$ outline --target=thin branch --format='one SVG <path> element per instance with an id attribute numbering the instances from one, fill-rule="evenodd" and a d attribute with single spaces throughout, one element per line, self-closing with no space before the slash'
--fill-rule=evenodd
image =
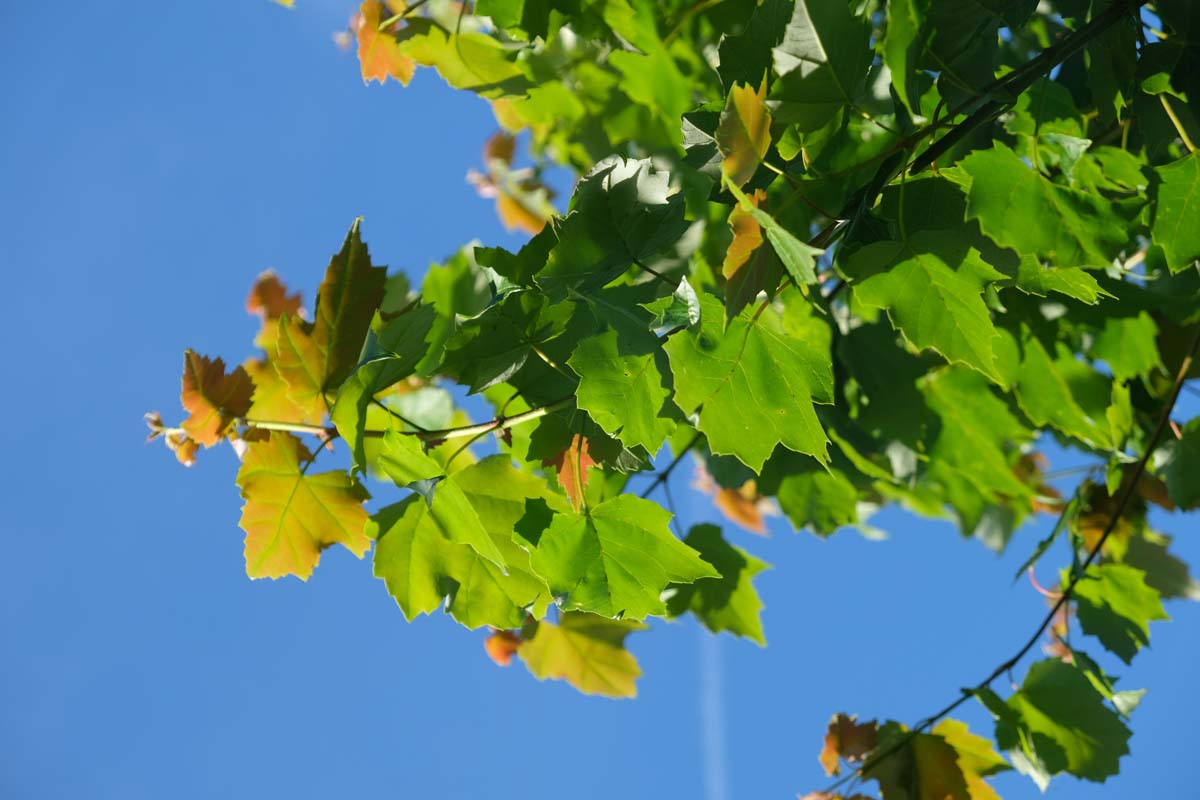
<path id="1" fill-rule="evenodd" d="M 826 793 L 833 793 L 850 779 L 866 778 L 868 773 L 885 760 L 903 749 L 918 735 L 952 712 L 969 699 L 988 687 L 998 678 L 1011 670 L 1036 644 L 1064 606 L 1071 601 L 1075 587 L 1098 556 L 1107 540 L 1123 517 L 1152 456 L 1170 422 L 1170 416 L 1188 374 L 1200 348 L 1200 333 L 1193 342 L 1188 354 L 1183 360 L 1154 430 L 1121 493 L 1118 502 L 1101 535 L 1084 560 L 1072 573 L 1070 581 L 1048 613 L 1029 638 L 1017 651 L 972 688 L 962 689 L 959 697 L 912 728 L 908 733 L 878 755 L 867 759 L 861 767 L 825 789 Z"/>
<path id="2" fill-rule="evenodd" d="M 397 431 L 398 435 L 413 436 L 423 441 L 443 441 L 452 439 L 473 437 L 481 433 L 507 429 L 543 417 L 572 405 L 576 399 L 572 395 L 543 406 L 508 417 L 498 417 L 487 422 L 452 428 L 429 430 Z M 336 427 L 251 419 L 238 419 L 235 423 L 249 428 L 315 435 L 329 440 L 336 437 L 338 433 Z M 380 438 L 388 431 L 369 429 L 363 431 L 362 435 L 369 438 Z"/>
<path id="3" fill-rule="evenodd" d="M 1167 94 L 1160 92 L 1159 97 L 1161 104 L 1179 136 L 1189 153 L 1196 153 L 1197 147 L 1190 137 L 1182 122 L 1176 113 L 1168 98 Z"/>
<path id="4" fill-rule="evenodd" d="M 642 499 L 646 498 L 669 479 L 670 475 L 699 441 L 703 436 L 698 430 L 693 437 L 673 459 L 666 468 L 656 474 L 655 478 L 651 483 L 640 495 Z"/>
<path id="5" fill-rule="evenodd" d="M 427 429 L 413 422 L 376 398 L 372 398 L 371 402 L 382 409 L 401 422 L 417 431 L 423 431 Z"/>

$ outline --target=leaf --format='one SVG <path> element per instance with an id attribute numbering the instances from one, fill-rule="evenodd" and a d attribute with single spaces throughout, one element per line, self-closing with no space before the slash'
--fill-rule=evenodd
<path id="1" fill-rule="evenodd" d="M 715 134 L 716 143 L 723 157 L 722 172 L 731 181 L 739 187 L 751 178 L 765 158 L 771 143 L 771 116 L 765 102 L 766 83 L 765 78 L 757 91 L 749 85 L 737 85 L 731 88 Z"/>
<path id="2" fill-rule="evenodd" d="M 506 456 L 492 456 L 438 482 L 431 505 L 417 494 L 379 511 L 372 518 L 369 529 L 377 543 L 372 572 L 383 581 L 408 620 L 435 611 L 449 598 L 448 610 L 454 618 L 467 627 L 519 628 L 528 614 L 543 616 L 550 601 L 550 589 L 529 569 L 529 555 L 513 541 L 513 530 L 526 512 L 526 499 L 539 500 L 560 511 L 565 506 L 538 477 L 517 471 Z M 453 542 L 451 537 L 463 538 L 457 530 L 464 526 L 483 528 L 506 566 L 502 569 L 470 546 Z"/>
<path id="3" fill-rule="evenodd" d="M 1007 752 L 1017 770 L 1032 777 L 1044 791 L 1050 777 L 1064 771 L 1087 780 L 1101 782 L 1118 772 L 1120 756 L 1127 754 L 1130 733 L 1117 714 L 1103 704 L 1103 698 L 1079 670 L 1057 659 L 1047 659 L 1031 665 L 1021 689 L 1004 702 L 988 689 L 977 694 L 997 719 L 996 738 L 999 749 Z"/>
<path id="4" fill-rule="evenodd" d="M 905 727 L 896 723 L 889 723 L 879 728 L 880 749 L 891 748 L 892 742 L 911 735 L 906 744 L 892 756 L 869 767 L 863 776 L 877 780 L 884 798 L 910 798 L 914 800 L 972 800 L 963 771 L 959 766 L 957 751 L 940 736 L 923 733 L 909 734 Z"/>
<path id="5" fill-rule="evenodd" d="M 306 581 L 318 563 L 322 549 L 340 543 L 361 559 L 370 547 L 370 540 L 364 531 L 368 516 L 362 504 L 370 497 L 358 482 L 343 470 L 308 474 L 301 467 L 313 458 L 296 436 L 273 431 L 267 439 L 249 442 L 237 479 L 244 501 L 240 525 L 245 532 L 245 556 L 247 575 L 252 578 L 296 576 Z"/>
<path id="6" fill-rule="evenodd" d="M 1144 529 L 1139 535 L 1131 538 L 1122 561 L 1144 572 L 1146 584 L 1159 593 L 1163 599 L 1185 598 L 1191 600 L 1200 600 L 1200 584 L 1191 575 L 1187 564 L 1169 552 L 1170 537 Z"/>
<path id="7" fill-rule="evenodd" d="M 637 263 L 647 264 L 674 244 L 687 226 L 682 194 L 671 192 L 668 172 L 654 169 L 649 160 L 626 160 L 616 156 L 599 161 L 579 183 L 571 202 L 569 214 L 558 223 L 556 230 L 558 241 L 549 254 L 545 266 L 533 279 L 553 302 L 565 299 L 572 290 L 583 292 L 603 287 Z"/>
<path id="8" fill-rule="evenodd" d="M 1112 450 L 1117 444 L 1104 412 L 1108 408 L 1112 394 L 1109 380 L 1075 358 L 1065 345 L 1058 343 L 1055 355 L 1052 359 L 1037 338 L 1027 331 L 1022 338 L 1023 355 L 1017 372 L 1014 390 L 1020 407 L 1034 424 L 1039 426 L 1050 425 L 1092 447 Z"/>
<path id="9" fill-rule="evenodd" d="M 522 643 L 518 635 L 510 631 L 502 630 L 493 632 L 484 642 L 486 652 L 490 659 L 499 666 L 505 667 L 509 666 L 514 655 L 516 655 Z"/>
<path id="10" fill-rule="evenodd" d="M 549 304 L 538 292 L 520 291 L 509 295 L 477 316 L 465 321 L 447 343 L 441 371 L 454 376 L 474 393 L 505 381 L 510 382 L 529 360 L 539 361 L 549 342 L 564 333 L 575 306 L 570 303 Z"/>
<path id="11" fill-rule="evenodd" d="M 532 674 L 540 680 L 549 678 L 564 680 L 583 693 L 618 698 L 631 698 L 636 696 L 635 680 L 642 674 L 637 661 L 625 648 L 624 641 L 629 634 L 647 628 L 643 624 L 630 620 L 614 620 L 578 612 L 562 614 L 558 626 L 546 621 L 538 622 L 535 633 L 522 644 L 518 654 Z"/>
<path id="12" fill-rule="evenodd" d="M 1004 277 L 981 259 L 978 251 L 968 245 L 960 235 L 949 231 L 918 232 L 907 240 L 876 242 L 856 251 L 842 264 L 856 298 L 865 305 L 886 309 L 893 324 L 917 347 L 936 350 L 952 363 L 962 363 L 977 370 L 1002 386 L 1004 381 L 996 367 L 994 345 L 996 333 L 982 295 L 987 283 Z"/>
<path id="13" fill-rule="evenodd" d="M 1149 621 L 1169 619 L 1164 611 L 1158 592 L 1146 584 L 1144 572 L 1131 566 L 1113 563 L 1092 565 L 1074 585 L 1073 594 L 1079 621 L 1084 632 L 1097 637 L 1105 647 L 1129 664 L 1140 648 L 1149 644 Z M 1064 582 L 1068 575 L 1064 570 Z"/>
<path id="14" fill-rule="evenodd" d="M 878 740 L 878 725 L 874 720 L 862 723 L 856 723 L 857 717 L 839 713 L 832 718 L 824 738 L 824 746 L 819 756 L 819 760 L 827 776 L 834 776 L 840 773 L 839 759 L 843 759 L 852 764 L 861 764 L 876 747 Z"/>
<path id="15" fill-rule="evenodd" d="M 924 25 L 929 0 L 890 0 L 886 7 L 887 22 L 882 51 L 883 59 L 891 74 L 893 85 L 899 98 L 910 111 L 919 113 L 919 91 L 917 86 L 918 66 L 927 34 Z"/>
<path id="16" fill-rule="evenodd" d="M 1200 225 L 1195 224 L 1200 215 L 1200 155 L 1193 153 L 1181 159 L 1153 169 L 1160 182 L 1157 188 L 1151 230 L 1153 242 L 1163 248 L 1167 264 L 1172 272 L 1179 272 L 1191 266 L 1200 256 Z"/>
<path id="17" fill-rule="evenodd" d="M 287 384 L 276 369 L 274 359 L 252 359 L 244 363 L 243 367 L 252 380 L 254 387 L 251 406 L 246 416 L 252 419 L 304 424 L 321 425 L 324 415 L 324 408 L 323 404 L 306 408 L 296 403 L 289 394 Z"/>
<path id="18" fill-rule="evenodd" d="M 782 122 L 797 125 L 804 132 L 817 130 L 845 105 L 853 103 L 866 76 L 873 55 L 869 45 L 870 27 L 866 19 L 854 15 L 847 4 L 822 0 L 797 0 L 782 42 L 772 50 L 775 71 L 779 77 L 771 91 L 771 98 L 782 102 L 776 116 Z"/>
<path id="19" fill-rule="evenodd" d="M 370 332 L 367 339 L 363 361 L 340 386 L 330 416 L 340 435 L 350 447 L 355 467 L 365 471 L 367 464 L 364 432 L 367 425 L 368 409 L 379 393 L 414 374 L 418 365 L 428 350 L 428 340 L 436 319 L 436 313 L 431 306 L 420 305 L 381 325 L 378 333 Z"/>
<path id="20" fill-rule="evenodd" d="M 235 420 L 245 416 L 250 406 L 253 387 L 250 377 L 240 365 L 227 374 L 222 358 L 210 359 L 189 349 L 185 351 L 181 396 L 182 405 L 190 414 L 180 425 L 192 440 L 207 447 L 215 445 L 221 440 Z"/>
<path id="21" fill-rule="evenodd" d="M 440 526 L 449 541 L 469 546 L 483 558 L 501 568 L 505 568 L 505 559 L 500 549 L 478 516 L 470 500 L 461 488 L 461 481 L 447 478 L 444 467 L 425 452 L 422 442 L 414 436 L 402 435 L 390 429 L 384 436 L 379 462 L 380 470 L 400 487 L 416 487 L 424 483 L 431 486 L 432 497 L 425 497 L 435 524 Z"/>
<path id="22" fill-rule="evenodd" d="M 274 352 L 277 326 L 272 323 L 284 316 L 297 316 L 301 313 L 302 300 L 299 292 L 289 295 L 286 287 L 272 270 L 266 270 L 259 275 L 251 289 L 246 301 L 247 313 L 258 315 L 263 324 L 255 340 L 255 344 L 270 353 Z"/>
<path id="23" fill-rule="evenodd" d="M 701 313 L 699 298 L 685 276 L 671 295 L 662 297 L 649 303 L 640 305 L 654 316 L 648 328 L 657 336 L 663 336 L 679 328 L 686 328 L 699 322 Z"/>
<path id="24" fill-rule="evenodd" d="M 555 458 L 544 462 L 555 469 L 560 484 L 566 493 L 575 511 L 579 512 L 583 507 L 589 469 L 595 464 L 588 451 L 587 439 L 577 433 L 572 439 L 568 447 Z"/>
<path id="25" fill-rule="evenodd" d="M 1104 320 L 1103 328 L 1096 337 L 1090 350 L 1092 357 L 1105 361 L 1111 369 L 1115 377 L 1122 380 L 1147 376 L 1156 369 L 1165 370 L 1156 343 L 1159 328 L 1148 313 L 1144 311 L 1133 317 L 1110 317 Z"/>
<path id="26" fill-rule="evenodd" d="M 705 577 L 715 577 L 719 574 L 693 550 L 671 535 L 668 525 L 670 515 L 656 504 L 630 495 L 620 495 L 595 506 L 582 514 L 556 514 L 531 552 L 531 565 L 536 573 L 544 578 L 556 596 L 563 596 L 562 607 L 569 610 L 580 610 L 611 617 L 638 619 L 666 613 L 660 596 L 669 583 L 690 583 Z"/>
<path id="27" fill-rule="evenodd" d="M 783 227 L 770 215 L 762 210 L 733 184 L 726 181 L 725 185 L 739 202 L 739 209 L 751 215 L 765 233 L 772 247 L 792 279 L 800 286 L 816 283 L 815 258 L 823 253 L 822 249 L 813 247 L 801 241 Z"/>
<path id="28" fill-rule="evenodd" d="M 725 312 L 728 319 L 735 317 L 747 306 L 755 302 L 761 292 L 766 292 L 768 297 L 773 297 L 783 275 L 782 264 L 773 247 L 765 246 L 762 227 L 753 214 L 746 210 L 739 204 L 731 210 L 728 221 L 733 237 L 726 252 L 722 267 L 722 274 L 725 279 Z M 758 190 L 747 200 L 756 208 L 766 200 L 766 192 Z"/>
<path id="29" fill-rule="evenodd" d="M 379 30 L 382 21 L 383 4 L 378 0 L 366 0 L 361 6 L 355 32 L 357 43 L 357 51 L 364 83 L 376 80 L 382 84 L 390 77 L 407 87 L 415 71 L 415 65 L 412 59 L 404 55 L 392 32 Z"/>
<path id="30" fill-rule="evenodd" d="M 960 162 L 962 169 L 971 176 L 967 215 L 968 219 L 978 219 L 981 230 L 998 244 L 1015 249 L 1019 254 L 1036 254 L 1059 266 L 1105 267 L 1130 240 L 1131 222 L 1140 210 L 1141 200 L 1111 201 L 1098 194 L 1086 193 L 1055 184 L 1027 166 L 1018 155 L 1003 144 L 996 143 L 989 149 L 975 151 Z"/>
<path id="31" fill-rule="evenodd" d="M 686 415 L 699 411 L 699 426 L 714 453 L 733 455 L 757 473 L 778 444 L 827 463 L 827 441 L 812 404 L 832 402 L 833 384 L 829 353 L 816 350 L 810 342 L 791 336 L 777 313 L 769 308 L 755 318 L 744 311 L 722 331 L 723 312 L 719 301 L 709 296 L 701 298 L 701 323 L 671 337 L 665 345 L 676 380 L 675 402 Z"/>
<path id="32" fill-rule="evenodd" d="M 651 322 L 648 314 L 629 301 L 629 296 L 610 289 L 584 297 L 596 317 L 605 323 L 607 330 L 580 340 L 567 363 L 580 378 L 575 400 L 605 431 L 629 448 L 644 447 L 648 452 L 655 453 L 676 425 L 674 409 L 670 402 L 672 384 L 669 366 L 659 340 L 650 330 Z"/>
<path id="33" fill-rule="evenodd" d="M 372 266 L 367 246 L 361 241 L 359 220 L 355 220 L 339 253 L 332 257 L 318 292 L 314 322 L 310 325 L 297 317 L 281 316 L 275 368 L 287 384 L 290 398 L 310 414 L 326 404 L 325 393 L 339 386 L 355 367 L 374 312 L 383 300 L 387 269 Z"/>
<path id="34" fill-rule="evenodd" d="M 1076 299 L 1093 306 L 1103 297 L 1113 297 L 1110 293 L 1103 289 L 1090 273 L 1079 267 L 1060 267 L 1056 268 L 1043 266 L 1036 257 L 1027 255 L 1020 258 L 1017 275 L 1014 282 L 1015 287 L 1024 293 L 1044 297 L 1052 291 Z"/>
<path id="35" fill-rule="evenodd" d="M 773 57 L 772 50 L 781 40 L 791 18 L 793 7 L 791 0 L 764 0 L 754 11 L 749 21 L 740 34 L 723 36 L 719 45 L 719 59 L 717 69 L 724 87 L 731 90 L 738 83 L 757 85 L 766 77 L 772 66 Z"/>
<path id="36" fill-rule="evenodd" d="M 780 508 L 797 530 L 808 528 L 818 535 L 826 538 L 840 528 L 857 522 L 858 491 L 842 471 L 830 468 L 823 469 L 816 463 L 781 450 L 777 452 L 764 467 L 759 485 L 764 493 L 775 496 Z"/>
<path id="37" fill-rule="evenodd" d="M 719 577 L 699 580 L 691 584 L 672 585 L 667 591 L 672 592 L 667 601 L 667 614 L 677 617 L 690 610 L 712 632 L 728 631 L 734 635 L 747 637 L 762 646 L 766 645 L 760 618 L 762 603 L 752 583 L 752 578 L 769 566 L 740 548 L 726 542 L 716 525 L 697 525 L 690 530 L 683 542 L 698 552 L 700 556 L 717 570 Z"/>

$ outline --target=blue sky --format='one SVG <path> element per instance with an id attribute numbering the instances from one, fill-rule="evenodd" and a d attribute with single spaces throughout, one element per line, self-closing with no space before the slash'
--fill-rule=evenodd
<path id="1" fill-rule="evenodd" d="M 310 298 L 330 255 L 357 214 L 377 262 L 418 273 L 468 240 L 518 246 L 463 178 L 494 126 L 486 105 L 422 72 L 410 88 L 362 86 L 354 58 L 330 40 L 352 9 L 344 0 L 303 0 L 291 14 L 265 1 L 51 5 L 13 0 L 0 5 L 0 92 L 7 114 L 0 136 L 0 239 L 8 304 L 0 322 L 7 388 L 0 396 L 5 556 L 0 562 L 0 796 L 7 798 L 515 797 L 530 798 L 787 798 L 824 784 L 816 756 L 828 715 L 841 710 L 911 722 L 944 703 L 1016 649 L 1044 610 L 1040 596 L 1010 577 L 1046 526 L 1027 527 L 1000 559 L 941 524 L 889 511 L 874 520 L 892 539 L 873 543 L 846 532 L 826 542 L 777 527 L 770 539 L 729 535 L 776 568 L 760 577 L 769 647 L 702 636 L 693 623 L 662 624 L 629 640 L 646 673 L 635 702 L 586 698 L 559 684 L 538 684 L 519 665 L 501 670 L 484 657 L 481 638 L 440 615 L 407 624 L 366 562 L 331 549 L 311 581 L 249 582 L 243 573 L 235 458 L 228 449 L 207 453 L 191 471 L 178 466 L 162 447 L 144 445 L 143 411 L 178 415 L 178 380 L 185 346 L 237 361 L 249 355 L 255 322 L 241 308 L 253 276 L 271 266 Z M 1134 718 L 1133 754 L 1109 787 L 1056 779 L 1050 797 L 1191 795 L 1194 721 L 1200 710 L 1193 679 L 1200 608 L 1176 604 L 1121 685 L 1151 689 Z M 1169 517 L 1162 524 L 1186 559 L 1200 564 L 1199 532 Z M 1038 796 L 1033 783 L 1017 775 L 996 781 L 1007 800 Z M 707 502 L 687 494 L 681 510 L 687 524 L 713 517 Z M 986 727 L 985 714 L 967 705 L 972 728 Z"/>

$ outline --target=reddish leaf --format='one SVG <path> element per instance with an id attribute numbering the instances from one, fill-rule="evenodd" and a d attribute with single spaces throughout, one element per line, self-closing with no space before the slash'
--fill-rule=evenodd
<path id="1" fill-rule="evenodd" d="M 485 166 L 494 160 L 501 162 L 506 166 L 511 166 L 515 153 L 516 139 L 506 131 L 498 131 L 488 138 L 483 149 L 483 161 Z"/>
<path id="2" fill-rule="evenodd" d="M 256 314 L 265 321 L 278 319 L 285 314 L 295 315 L 299 313 L 302 303 L 301 294 L 297 293 L 288 296 L 287 289 L 273 270 L 266 270 L 260 274 L 251 289 L 246 301 L 247 313 Z"/>
<path id="3" fill-rule="evenodd" d="M 849 716 L 840 713 L 831 719 L 824 741 L 824 746 L 819 756 L 819 760 L 827 775 L 837 775 L 840 771 L 839 758 L 851 763 L 862 762 L 877 744 L 878 724 L 874 721 L 856 723 L 856 716 Z"/>
<path id="4" fill-rule="evenodd" d="M 738 489 L 726 488 L 718 488 L 714 497 L 714 503 L 726 518 L 748 531 L 764 536 L 766 531 L 762 508 L 763 497 L 758 494 L 755 482 L 751 480 Z"/>
<path id="5" fill-rule="evenodd" d="M 362 4 L 355 28 L 361 71 L 364 82 L 377 81 L 383 84 L 389 76 L 407 87 L 415 71 L 415 62 L 402 53 L 397 41 L 390 31 L 380 31 L 379 27 L 383 19 L 383 4 L 378 0 L 367 0 Z"/>
<path id="6" fill-rule="evenodd" d="M 190 415 L 181 425 L 190 437 L 207 448 L 217 444 L 235 419 L 245 416 L 250 406 L 253 385 L 247 372 L 240 365 L 227 375 L 222 358 L 210 359 L 189 349 L 185 353 L 184 370 L 182 378 L 181 403 Z"/>
<path id="7" fill-rule="evenodd" d="M 577 511 L 582 509 L 589 468 L 597 463 L 590 456 L 586 439 L 582 436 L 577 434 L 566 449 L 556 457 L 542 462 L 547 466 L 552 466 L 557 472 L 559 482 L 570 499 L 573 506 Z"/>
<path id="8" fill-rule="evenodd" d="M 511 631 L 495 631 L 484 642 L 486 653 L 497 665 L 505 667 L 509 666 L 513 657 L 517 652 L 522 642 L 519 636 Z"/>

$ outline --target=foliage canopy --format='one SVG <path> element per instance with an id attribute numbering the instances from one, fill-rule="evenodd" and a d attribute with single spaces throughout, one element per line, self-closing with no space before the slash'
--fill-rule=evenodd
<path id="1" fill-rule="evenodd" d="M 1029 569 L 1063 536 L 1074 555 L 1028 643 L 952 703 L 912 726 L 834 716 L 819 758 L 836 783 L 809 797 L 833 799 L 875 780 L 882 798 L 995 798 L 986 776 L 1015 767 L 1043 787 L 1060 772 L 1099 782 L 1118 771 L 1140 691 L 1122 690 L 1081 647 L 1096 644 L 1131 663 L 1171 599 L 1196 599 L 1200 590 L 1146 515 L 1151 504 L 1184 514 L 1200 506 L 1200 421 L 1171 418 L 1200 346 L 1200 14 L 1188 0 L 996 0 L 967 4 L 945 0 L 476 0 L 364 1 L 350 24 L 364 81 L 408 83 L 420 66 L 490 102 L 502 131 L 488 140 L 474 183 L 507 224 L 533 234 L 519 251 L 469 246 L 429 270 L 420 287 L 374 263 L 356 220 L 327 270 L 311 312 L 270 272 L 255 282 L 246 307 L 261 318 L 257 356 L 229 370 L 221 359 L 185 353 L 180 425 L 147 419 L 183 464 L 225 440 L 238 449 L 248 576 L 309 578 L 327 546 L 366 556 L 407 619 L 444 607 L 464 627 L 493 629 L 487 650 L 499 664 L 518 656 L 538 678 L 562 678 L 584 692 L 629 698 L 640 670 L 624 641 L 650 618 L 692 614 L 706 627 L 765 643 L 753 578 L 768 566 L 708 524 L 673 532 L 668 485 L 688 453 L 701 462 L 716 505 L 734 523 L 761 530 L 760 505 L 775 502 L 795 527 L 826 537 L 888 503 L 955 522 L 963 534 L 1000 550 L 1032 514 L 1058 515 L 1052 535 L 1031 550 Z M 1069 495 L 1050 487 L 1039 447 L 1049 439 L 1094 458 Z M 978 699 L 997 721 L 991 741 L 947 716 L 968 699 Z M 580 177 L 562 215 L 541 176 L 549 163 L 573 168 Z M 992 688 L 1047 634 L 1046 654 L 1006 698 Z M 315 472 L 310 467 L 343 439 L 352 468 Z M 493 405 L 493 419 L 475 423 L 458 404 L 468 392 Z M 371 512 L 365 482 L 385 486 Z M 516 167 L 519 133 L 533 166 Z"/>

